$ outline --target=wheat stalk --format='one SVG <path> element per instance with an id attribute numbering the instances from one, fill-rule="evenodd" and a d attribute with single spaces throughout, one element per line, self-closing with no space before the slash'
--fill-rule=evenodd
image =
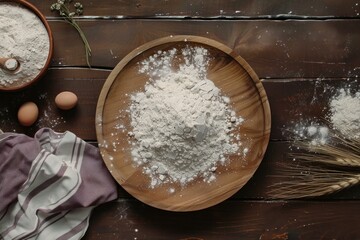
<path id="1" fill-rule="evenodd" d="M 290 199 L 312 197 L 327 195 L 355 185 L 360 182 L 360 139 L 349 139 L 342 137 L 339 133 L 331 134 L 332 141 L 326 144 L 318 145 L 314 145 L 308 140 L 294 140 L 294 147 L 301 151 L 291 153 L 287 156 L 295 161 L 290 160 L 282 163 L 277 175 L 273 176 L 280 181 L 269 186 L 268 195 L 273 198 L 283 199 L 281 198 Z"/>
<path id="2" fill-rule="evenodd" d="M 72 26 L 76 29 L 80 36 L 84 44 L 86 61 L 90 69 L 91 67 L 89 58 L 91 57 L 91 51 L 92 51 L 88 41 L 84 33 L 76 21 L 75 22 L 74 16 L 76 15 L 80 16 L 83 12 L 83 6 L 81 3 L 77 2 L 73 5 L 75 9 L 76 10 L 72 12 L 67 5 L 67 4 L 71 4 L 72 0 L 57 0 L 57 2 L 52 4 L 50 8 L 52 12 L 53 11 L 58 11 L 61 17 Z"/>
<path id="3" fill-rule="evenodd" d="M 360 139 L 347 139 L 342 137 L 338 134 L 330 134 L 332 141 L 326 144 L 318 144 L 314 145 L 306 141 L 295 140 L 294 144 L 297 148 L 308 151 L 305 153 L 293 153 L 289 154 L 290 157 L 303 160 L 311 161 L 320 162 L 328 164 L 345 166 L 354 167 L 360 167 Z"/>
<path id="4" fill-rule="evenodd" d="M 353 172 L 346 172 L 342 171 L 318 168 L 312 167 L 313 168 L 308 168 L 303 165 L 299 165 L 291 168 L 285 168 L 280 172 L 283 174 L 276 176 L 280 181 L 270 186 L 270 190 L 268 191 L 268 195 L 273 198 L 282 199 L 291 199 L 322 196 L 336 192 L 355 185 L 360 182 L 360 174 Z"/>

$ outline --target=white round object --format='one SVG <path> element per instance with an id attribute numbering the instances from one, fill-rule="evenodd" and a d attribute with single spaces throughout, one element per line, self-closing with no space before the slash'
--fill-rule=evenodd
<path id="1" fill-rule="evenodd" d="M 13 71 L 17 69 L 18 65 L 18 61 L 16 59 L 10 58 L 12 59 L 8 59 L 5 63 L 6 70 L 7 69 L 11 71 Z"/>

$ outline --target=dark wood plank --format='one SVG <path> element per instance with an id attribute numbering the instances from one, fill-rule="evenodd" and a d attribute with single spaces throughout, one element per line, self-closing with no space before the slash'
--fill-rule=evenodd
<path id="1" fill-rule="evenodd" d="M 278 184 L 285 179 L 289 181 L 294 181 L 291 177 L 285 178 L 278 178 L 278 176 L 283 176 L 283 172 L 285 165 L 294 167 L 298 165 L 299 161 L 293 161 L 293 159 L 289 157 L 289 153 L 294 152 L 291 148 L 293 146 L 291 141 L 287 142 L 275 142 L 271 141 L 269 145 L 263 160 L 262 160 L 261 164 L 249 182 L 232 197 L 234 199 L 262 199 L 271 200 L 273 199 L 269 192 L 275 188 L 273 184 L 277 183 Z M 349 200 L 360 199 L 360 186 L 359 184 L 351 188 L 344 189 L 339 192 L 317 198 L 317 200 L 329 200 L 338 199 Z M 314 176 L 310 168 L 305 174 L 309 177 Z M 299 174 L 301 173 L 299 169 Z"/>
<path id="2" fill-rule="evenodd" d="M 96 140 L 95 129 L 95 112 L 98 96 L 109 71 L 104 70 L 72 69 L 60 69 L 52 70 L 50 69 L 43 78 L 37 84 L 30 88 L 20 92 L 0 93 L 0 127 L 3 131 L 24 133 L 31 136 L 40 128 L 45 127 L 49 127 L 60 132 L 68 130 L 73 132 L 85 140 Z M 21 127 L 17 120 L 17 112 L 20 105 L 28 101 L 33 101 L 39 106 L 39 120 L 31 127 Z M 74 109 L 67 111 L 59 110 L 55 105 L 54 99 L 57 94 L 63 91 L 71 91 L 78 95 L 79 100 L 78 104 Z"/>
<path id="3" fill-rule="evenodd" d="M 201 211 L 189 213 L 176 213 L 161 211 L 145 205 L 134 199 L 119 187 L 119 200 L 97 207 L 92 216 L 89 229 L 84 239 L 360 239 L 358 228 L 360 221 L 356 214 L 360 209 L 360 185 L 323 198 L 300 201 L 280 201 L 269 198 L 267 191 L 272 183 L 277 181 L 274 177 L 281 168 L 281 163 L 287 161 L 291 136 L 282 132 L 301 119 L 318 119 L 326 116 L 328 112 L 327 105 L 329 98 L 339 87 L 350 84 L 354 90 L 359 88 L 358 79 L 360 75 L 360 27 L 360 4 L 358 0 L 340 1 L 335 0 L 275 1 L 217 1 L 163 0 L 81 1 L 85 7 L 85 16 L 79 18 L 79 23 L 90 41 L 93 51 L 92 64 L 96 69 L 76 68 L 86 66 L 83 46 L 75 30 L 50 12 L 49 7 L 53 1 L 30 0 L 47 16 L 54 32 L 55 50 L 52 66 L 45 77 L 36 86 L 18 93 L 0 93 L 0 128 L 6 131 L 14 131 L 32 135 L 39 127 L 50 127 L 57 131 L 71 130 L 82 138 L 96 145 L 94 121 L 97 98 L 103 84 L 111 69 L 129 52 L 143 43 L 160 37 L 178 34 L 191 34 L 213 38 L 231 47 L 248 61 L 263 81 L 272 109 L 272 127 L 271 140 L 265 158 L 251 180 L 233 197 L 214 207 Z M 29 128 L 21 128 L 16 121 L 17 108 L 25 101 L 34 101 L 40 106 L 40 118 L 36 126 Z M 74 91 L 79 97 L 79 104 L 75 109 L 65 112 L 57 109 L 53 101 L 56 94 L 64 90 Z"/>
<path id="4" fill-rule="evenodd" d="M 250 199 L 257 200 L 261 200 L 265 199 L 270 201 L 273 200 L 269 192 L 275 188 L 272 185 L 281 181 L 277 176 L 281 175 L 281 172 L 284 168 L 284 164 L 290 166 L 294 166 L 298 165 L 298 161 L 294 161 L 287 155 L 293 151 L 290 150 L 291 142 L 272 142 L 269 143 L 265 156 L 256 172 L 246 185 L 230 198 L 233 200 L 246 200 Z M 360 200 L 360 184 L 351 188 L 346 189 L 330 195 L 319 197 L 318 200 L 332 200 L 336 199 L 349 200 Z M 120 198 L 132 198 L 126 191 L 119 186 L 118 191 Z M 311 176 L 311 169 L 310 172 L 308 176 Z M 291 176 L 290 178 L 286 180 L 291 180 Z"/>
<path id="5" fill-rule="evenodd" d="M 325 78 L 320 78 L 316 79 L 263 79 L 263 84 L 269 99 L 272 116 L 272 127 L 271 140 L 288 140 L 293 137 L 288 130 L 293 131 L 298 123 L 310 124 L 310 122 L 319 123 L 323 123 L 325 119 L 329 120 L 330 111 L 329 106 L 331 99 L 337 94 L 339 89 L 344 88 L 349 88 L 355 91 L 360 91 L 360 86 L 358 82 L 358 78 L 329 79 Z"/>
<path id="6" fill-rule="evenodd" d="M 202 17 L 209 18 L 221 17 L 240 18 L 280 18 L 303 17 L 324 17 L 328 18 L 339 17 L 359 17 L 360 7 L 357 0 L 340 1 L 334 0 L 325 0 L 315 1 L 311 0 L 301 1 L 290 1 L 286 0 L 272 1 L 256 1 L 246 0 L 238 1 L 234 0 L 228 1 L 210 0 L 206 1 L 176 0 L 169 1 L 165 0 L 160 1 L 156 0 L 139 0 L 135 1 L 129 0 L 118 1 L 110 0 L 105 0 L 98 3 L 91 1 L 81 1 L 84 6 L 86 16 L 119 16 L 141 18 L 178 17 L 191 17 L 198 18 Z M 37 6 L 46 16 L 53 16 L 50 12 L 49 7 L 51 3 L 56 1 L 29 0 L 30 2 Z"/>
<path id="7" fill-rule="evenodd" d="M 313 201 L 293 201 L 287 202 L 275 201 L 271 202 L 253 201 L 227 201 L 208 209 L 196 212 L 184 213 L 177 213 L 158 210 L 144 205 L 135 200 L 119 200 L 119 201 L 106 204 L 95 209 L 91 218 L 89 228 L 84 239 L 88 240 L 95 239 L 152 239 L 156 240 L 167 239 L 186 239 L 190 240 L 211 239 L 314 239 L 360 239 L 358 228 L 360 221 L 356 213 L 360 211 L 360 201 L 350 201 L 321 202 Z"/>
<path id="8" fill-rule="evenodd" d="M 50 127 L 59 132 L 70 130 L 85 140 L 96 141 L 95 126 L 95 110 L 99 93 L 104 82 L 110 71 L 106 70 L 67 68 L 65 69 L 50 69 L 44 78 L 35 86 L 25 91 L 16 93 L 0 93 L 0 129 L 33 135 L 41 127 Z M 327 103 L 330 96 L 341 86 L 353 84 L 354 89 L 360 87 L 357 82 L 345 79 L 316 81 L 303 79 L 292 80 L 266 79 L 263 82 L 268 95 L 272 112 L 272 130 L 271 137 L 272 141 L 269 146 L 265 158 L 252 179 L 232 198 L 237 199 L 270 199 L 267 194 L 270 185 L 276 181 L 275 177 L 282 161 L 288 161 L 286 155 L 289 151 L 289 143 L 279 142 L 273 140 L 289 140 L 291 136 L 283 133 L 285 128 L 291 128 L 300 118 L 311 119 L 325 117 L 327 113 Z M 40 109 L 40 117 L 37 124 L 31 128 L 20 127 L 16 119 L 17 109 L 24 101 L 33 101 L 37 103 Z M 54 104 L 54 99 L 57 94 L 64 90 L 74 91 L 79 97 L 78 107 L 70 111 L 59 111 Z M 360 199 L 360 186 L 331 196 L 327 198 Z M 119 192 L 121 197 L 130 197 L 120 188 Z"/>
<path id="9" fill-rule="evenodd" d="M 105 20 L 101 21 L 81 21 L 80 24 L 88 38 L 93 51 L 91 63 L 94 67 L 112 68 L 125 56 L 131 51 L 142 44 L 161 37 L 180 34 L 187 34 L 208 37 L 221 42 L 232 48 L 246 60 L 253 68 L 260 78 L 287 78 L 302 77 L 306 78 L 341 77 L 347 77 L 360 75 L 360 55 L 356 54 L 360 51 L 360 20 L 308 21 L 268 21 L 264 20 L 254 21 L 210 21 L 190 20 L 186 21 L 172 20 Z M 52 66 L 86 66 L 83 44 L 75 30 L 69 25 L 61 21 L 49 21 L 54 34 L 55 42 L 55 49 Z"/>
<path id="10" fill-rule="evenodd" d="M 96 140 L 95 129 L 95 111 L 98 97 L 105 80 L 111 71 L 109 70 L 78 68 L 66 68 L 62 69 L 50 69 L 45 76 L 36 86 L 21 92 L 15 93 L 0 93 L 0 130 L 22 132 L 32 136 L 39 127 L 51 127 L 58 131 L 70 130 L 74 132 L 80 137 L 86 140 Z M 283 133 L 285 129 L 291 128 L 302 119 L 310 119 L 316 121 L 316 119 L 324 118 L 329 114 L 328 105 L 329 99 L 335 94 L 337 89 L 344 86 L 351 86 L 355 90 L 360 88 L 356 78 L 351 79 L 264 79 L 262 80 L 269 99 L 272 115 L 272 121 L 271 140 L 289 140 L 291 136 Z M 33 101 L 39 105 L 40 109 L 40 115 L 38 123 L 34 126 L 30 128 L 26 128 L 20 127 L 17 121 L 17 111 L 20 105 L 27 101 Z M 61 111 L 56 108 L 54 103 L 54 99 L 57 94 L 65 90 L 73 91 L 79 96 L 79 102 L 77 108 L 70 111 Z"/>

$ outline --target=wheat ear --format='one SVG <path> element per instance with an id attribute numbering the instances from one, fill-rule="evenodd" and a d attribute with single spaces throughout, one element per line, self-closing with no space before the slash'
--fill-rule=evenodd
<path id="1" fill-rule="evenodd" d="M 292 173 L 291 179 L 285 179 L 284 175 L 279 177 L 283 179 L 281 182 L 271 185 L 268 194 L 271 198 L 280 199 L 292 199 L 312 197 L 317 197 L 333 193 L 348 188 L 357 184 L 360 182 L 360 174 L 350 173 L 344 173 L 340 171 L 332 171 L 319 169 L 308 171 L 303 171 L 299 173 L 299 170 L 305 170 L 301 168 L 297 168 L 297 170 L 293 169 L 286 174 Z"/>
<path id="2" fill-rule="evenodd" d="M 288 155 L 291 159 L 295 159 L 295 161 L 288 160 L 279 165 L 278 173 L 274 177 L 279 182 L 269 186 L 268 195 L 273 198 L 281 198 L 290 199 L 320 196 L 333 193 L 360 183 L 360 140 L 343 138 L 338 134 L 334 134 L 331 141 L 326 144 L 318 145 L 313 145 L 309 140 L 294 140 L 294 147 L 301 152 L 293 152 Z"/>
<path id="3" fill-rule="evenodd" d="M 325 144 L 318 144 L 314 145 L 305 140 L 306 141 L 295 140 L 293 145 L 298 148 L 307 152 L 305 153 L 291 153 L 288 155 L 292 158 L 315 162 L 320 162 L 333 165 L 337 165 L 351 167 L 360 167 L 360 140 L 356 139 L 347 139 L 342 137 L 338 134 L 331 134 L 331 141 Z"/>

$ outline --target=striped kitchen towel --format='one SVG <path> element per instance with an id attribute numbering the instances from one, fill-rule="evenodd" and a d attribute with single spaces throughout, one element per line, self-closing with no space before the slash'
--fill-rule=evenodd
<path id="1" fill-rule="evenodd" d="M 57 133 L 47 128 L 38 131 L 33 139 L 23 134 L 6 133 L 0 134 L 0 239 L 47 239 L 80 239 L 85 233 L 88 226 L 91 210 L 99 204 L 113 200 L 117 198 L 117 191 L 116 184 L 106 168 L 97 148 L 85 142 L 70 132 Z"/>

